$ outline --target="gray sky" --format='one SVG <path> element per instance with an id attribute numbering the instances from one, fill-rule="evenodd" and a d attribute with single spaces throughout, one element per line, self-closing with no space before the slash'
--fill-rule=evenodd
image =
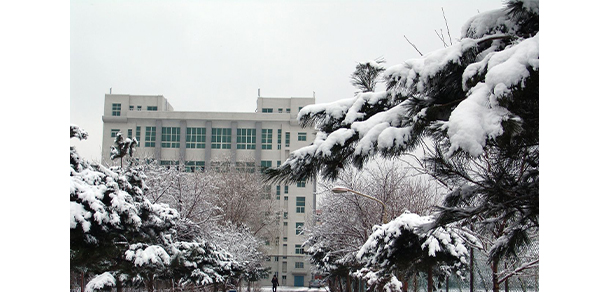
<path id="1" fill-rule="evenodd" d="M 445 11 L 451 37 L 456 40 L 465 21 L 478 13 L 503 7 L 501 0 L 407 1 L 121 1 L 70 1 L 70 123 L 83 127 L 91 135 L 84 143 L 72 138 L 70 142 L 84 158 L 99 161 L 101 154 L 103 98 L 112 86 L 112 93 L 164 95 L 177 111 L 224 111 L 253 112 L 256 108 L 257 90 L 265 97 L 310 97 L 315 90 L 316 103 L 322 103 L 352 97 L 355 90 L 348 80 L 357 62 L 383 57 L 388 67 L 418 56 L 418 52 L 405 40 L 404 35 L 424 54 L 444 47 L 434 30 L 447 32 L 441 8 Z"/>

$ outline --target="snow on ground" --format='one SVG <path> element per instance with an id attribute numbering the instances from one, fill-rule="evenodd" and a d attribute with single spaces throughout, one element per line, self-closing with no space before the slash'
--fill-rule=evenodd
<path id="1" fill-rule="evenodd" d="M 295 287 L 279 286 L 276 292 L 305 292 L 303 291 L 312 292 L 326 292 L 330 291 L 328 287 L 317 288 L 313 288 L 309 289 L 308 287 Z M 449 292 L 458 292 L 468 291 L 469 287 L 465 286 L 461 289 L 457 288 L 450 288 Z M 273 287 L 269 286 L 264 286 L 260 288 L 260 292 L 271 292 Z M 491 289 L 486 290 L 482 288 L 477 288 L 474 292 L 484 292 L 491 291 Z M 512 288 L 508 292 L 523 292 L 523 289 Z M 527 289 L 528 292 L 535 292 L 539 290 L 532 287 Z M 420 287 L 419 291 L 425 291 L 425 287 Z M 439 290 L 441 291 L 445 291 L 444 287 Z M 242 291 L 246 291 L 245 287 Z M 502 287 L 502 292 L 505 289 Z"/>
<path id="2" fill-rule="evenodd" d="M 282 286 L 278 286 L 277 291 L 278 292 L 287 292 L 285 291 L 292 292 L 324 292 L 329 291 L 327 287 L 318 288 L 298 287 Z M 270 292 L 272 291 L 272 287 L 270 286 L 264 286 L 260 288 L 260 292 Z"/>

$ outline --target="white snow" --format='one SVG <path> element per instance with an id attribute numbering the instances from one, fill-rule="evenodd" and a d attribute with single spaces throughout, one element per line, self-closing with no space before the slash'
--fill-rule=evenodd
<path id="1" fill-rule="evenodd" d="M 487 139 L 493 139 L 503 134 L 503 129 L 501 123 L 509 118 L 510 112 L 498 104 L 498 99 L 502 98 L 508 93 L 510 88 L 524 86 L 523 82 L 530 75 L 528 68 L 539 70 L 539 34 L 536 35 L 500 52 L 492 52 L 480 61 L 469 65 L 466 69 L 462 78 L 464 87 L 467 80 L 479 73 L 487 70 L 484 82 L 476 84 L 467 94 L 467 99 L 461 102 L 452 113 L 448 121 L 442 124 L 441 128 L 446 129 L 451 143 L 450 154 L 461 148 L 472 155 L 477 156 L 481 154 Z"/>
<path id="2" fill-rule="evenodd" d="M 461 262 L 466 264 L 468 255 L 468 251 L 462 239 L 462 233 L 458 230 L 450 230 L 442 227 L 436 228 L 429 232 L 425 232 L 423 227 L 434 220 L 432 216 L 421 216 L 407 211 L 398 217 L 388 223 L 381 226 L 376 226 L 373 232 L 366 242 L 360 249 L 357 254 L 357 258 L 373 264 L 377 263 L 384 257 L 380 254 L 390 248 L 393 248 L 394 239 L 401 235 L 401 229 L 407 230 L 414 233 L 422 239 L 425 239 L 421 247 L 430 257 L 435 257 L 437 252 L 443 251 L 447 251 Z"/>
<path id="3" fill-rule="evenodd" d="M 113 275 L 108 272 L 104 273 L 96 276 L 88 282 L 85 288 L 85 292 L 93 292 L 103 288 L 114 287 L 116 283 L 116 281 Z"/>
<path id="4" fill-rule="evenodd" d="M 515 24 L 510 20 L 506 14 L 506 11 L 503 7 L 502 9 L 498 9 L 479 13 L 475 16 L 471 17 L 462 27 L 461 34 L 462 38 L 480 38 L 487 34 L 491 34 L 498 32 L 498 28 L 504 26 L 508 28 L 513 28 Z"/>
<path id="5" fill-rule="evenodd" d="M 128 261 L 132 261 L 137 266 L 141 266 L 150 264 L 155 265 L 170 265 L 170 257 L 167 253 L 162 247 L 155 245 L 146 247 L 145 249 L 141 249 L 139 245 L 131 245 L 129 250 L 125 251 L 125 257 Z"/>
<path id="6" fill-rule="evenodd" d="M 386 292 L 398 292 L 402 291 L 402 282 L 394 275 L 392 275 L 389 282 L 384 285 L 384 286 L 383 290 Z"/>
<path id="7" fill-rule="evenodd" d="M 459 59 L 465 51 L 477 45 L 477 40 L 469 39 L 463 39 L 458 43 L 450 47 L 437 50 L 427 54 L 420 58 L 411 59 L 406 61 L 402 64 L 396 65 L 389 68 L 385 72 L 386 81 L 397 81 L 399 88 L 403 87 L 406 89 L 416 90 L 418 92 L 423 92 L 429 78 L 435 75 L 450 62 L 455 62 L 459 63 Z"/>
<path id="8" fill-rule="evenodd" d="M 70 228 L 72 229 L 76 228 L 78 224 L 81 224 L 82 228 L 84 232 L 89 232 L 91 224 L 87 219 L 91 218 L 91 213 L 85 210 L 82 204 L 71 201 L 70 204 Z"/>

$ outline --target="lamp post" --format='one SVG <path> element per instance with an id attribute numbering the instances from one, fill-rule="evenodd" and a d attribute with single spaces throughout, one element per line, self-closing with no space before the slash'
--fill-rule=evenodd
<path id="1" fill-rule="evenodd" d="M 345 187 L 335 186 L 337 187 L 332 188 L 332 192 L 335 193 L 343 193 L 350 192 L 367 198 L 375 201 L 381 204 L 382 206 L 382 218 L 383 224 L 386 224 L 387 222 L 386 209 L 386 205 L 380 200 L 376 198 L 361 193 Z"/>

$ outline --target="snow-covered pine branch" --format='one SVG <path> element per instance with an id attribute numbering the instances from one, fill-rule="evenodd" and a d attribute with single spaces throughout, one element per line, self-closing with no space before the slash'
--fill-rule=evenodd
<path id="1" fill-rule="evenodd" d="M 384 78 L 387 88 L 381 92 L 363 92 L 354 97 L 334 102 L 307 106 L 300 111 L 298 117 L 303 125 L 315 125 L 319 132 L 312 145 L 293 151 L 287 161 L 278 168 L 268 172 L 273 179 L 291 181 L 307 179 L 319 172 L 325 177 L 334 178 L 345 163 L 360 167 L 378 152 L 387 157 L 393 157 L 411 151 L 421 143 L 424 136 L 444 135 L 451 144 L 449 152 L 464 151 L 473 156 L 480 155 L 488 141 L 506 137 L 518 137 L 520 133 L 504 126 L 505 122 L 527 127 L 532 120 L 519 114 L 523 110 L 506 101 L 518 98 L 533 98 L 514 94 L 538 87 L 537 78 L 539 66 L 539 37 L 537 31 L 526 31 L 534 26 L 523 20 L 524 16 L 509 9 L 501 9 L 476 15 L 464 26 L 462 40 L 451 46 L 426 54 L 420 58 L 408 60 L 402 64 L 391 66 L 385 70 Z M 529 16 L 537 19 L 537 10 L 533 9 Z M 528 2 L 528 8 L 535 5 Z"/>

